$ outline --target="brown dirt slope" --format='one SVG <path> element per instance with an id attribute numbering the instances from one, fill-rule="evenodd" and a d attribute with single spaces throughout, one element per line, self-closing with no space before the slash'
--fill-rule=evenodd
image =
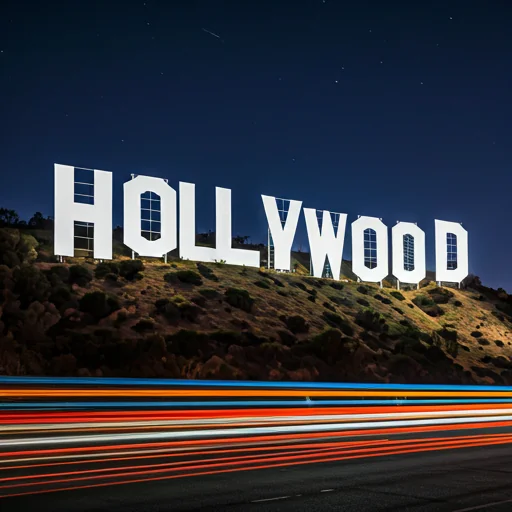
<path id="1" fill-rule="evenodd" d="M 35 261 L 33 241 L 16 238 L 16 247 L 11 250 L 5 233 L 0 238 L 0 250 L 11 252 L 0 267 L 0 374 L 9 374 L 154 377 L 270 380 L 434 383 L 487 383 L 512 384 L 512 299 L 504 292 L 485 288 L 474 278 L 466 289 L 439 288 L 433 283 L 426 283 L 420 290 L 402 291 L 349 281 L 344 282 L 216 264 L 199 264 L 178 260 L 170 262 L 119 260 L 107 263 L 70 259 L 65 265 Z"/>

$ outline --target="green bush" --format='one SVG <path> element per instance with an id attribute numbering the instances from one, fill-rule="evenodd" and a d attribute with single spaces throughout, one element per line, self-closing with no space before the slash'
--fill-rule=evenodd
<path id="1" fill-rule="evenodd" d="M 251 297 L 248 291 L 244 289 L 234 288 L 228 288 L 225 293 L 226 302 L 230 305 L 237 308 L 247 312 L 251 312 L 254 302 L 254 298 Z"/>
<path id="2" fill-rule="evenodd" d="M 274 284 L 279 287 L 285 287 L 285 286 L 282 281 L 281 281 L 273 276 L 270 275 L 269 277 Z"/>
<path id="3" fill-rule="evenodd" d="M 353 329 L 346 319 L 342 318 L 339 314 L 328 311 L 323 311 L 322 315 L 328 324 L 332 327 L 339 328 L 343 334 L 351 337 L 354 333 Z"/>
<path id="4" fill-rule="evenodd" d="M 197 267 L 199 274 L 205 278 L 205 279 L 214 281 L 218 281 L 218 277 L 214 274 L 213 270 L 204 264 L 199 262 L 198 264 L 197 262 Z"/>
<path id="5" fill-rule="evenodd" d="M 139 333 L 149 332 L 153 330 L 154 330 L 155 325 L 152 319 L 141 319 L 138 323 L 133 326 L 132 325 L 132 330 Z"/>
<path id="6" fill-rule="evenodd" d="M 358 298 L 356 301 L 356 302 L 364 307 L 369 307 L 370 305 L 370 304 L 366 299 L 362 298 Z"/>
<path id="7" fill-rule="evenodd" d="M 512 317 L 512 304 L 508 303 L 499 303 L 495 305 L 496 309 L 502 313 L 503 313 L 509 317 Z M 499 314 L 494 311 L 491 313 L 498 318 Z M 503 315 L 501 315 L 501 318 L 504 319 Z"/>
<path id="8" fill-rule="evenodd" d="M 458 334 L 456 330 L 452 330 L 444 328 L 436 332 L 445 340 L 446 351 L 447 349 L 448 354 L 455 358 L 456 358 L 458 354 L 459 344 L 457 340 Z"/>
<path id="9" fill-rule="evenodd" d="M 177 304 L 180 313 L 181 319 L 192 322 L 196 322 L 198 317 L 202 312 L 200 308 L 196 305 L 188 301 L 184 301 L 186 302 L 181 302 Z"/>
<path id="10" fill-rule="evenodd" d="M 455 301 L 454 302 L 454 306 L 458 307 L 462 307 L 463 305 L 461 301 L 457 300 Z"/>
<path id="11" fill-rule="evenodd" d="M 329 283 L 329 286 L 336 290 L 340 290 L 339 291 L 343 290 L 344 286 L 344 284 L 338 281 L 333 281 Z"/>
<path id="12" fill-rule="evenodd" d="M 396 290 L 392 291 L 390 293 L 391 296 L 398 300 L 402 301 L 406 300 L 405 299 L 404 295 L 399 291 Z"/>
<path id="13" fill-rule="evenodd" d="M 210 340 L 208 335 L 204 333 L 200 333 L 194 330 L 188 330 L 182 329 L 176 333 L 166 337 L 168 351 L 175 354 L 186 358 L 197 357 L 204 353 L 208 352 Z"/>
<path id="14" fill-rule="evenodd" d="M 413 298 L 412 302 L 417 306 L 421 308 L 423 307 L 434 306 L 435 304 L 434 300 L 424 295 L 420 294 Z"/>
<path id="15" fill-rule="evenodd" d="M 166 319 L 168 322 L 173 323 L 178 322 L 181 318 L 181 314 L 180 309 L 178 304 L 169 301 L 166 305 L 161 308 L 160 312 Z"/>
<path id="16" fill-rule="evenodd" d="M 473 331 L 471 334 L 471 336 L 475 338 L 479 338 L 483 336 L 482 332 L 480 331 Z"/>
<path id="17" fill-rule="evenodd" d="M 162 299 L 157 299 L 154 304 L 156 309 L 158 313 L 162 313 L 166 305 L 170 303 L 170 300 L 167 298 L 160 298 Z"/>
<path id="18" fill-rule="evenodd" d="M 344 338 L 338 328 L 330 328 L 314 337 L 310 345 L 310 350 L 318 357 L 329 364 L 334 364 L 338 361 L 342 361 L 343 359 L 357 348 L 358 344 L 356 341 L 350 338 Z"/>
<path id="19" fill-rule="evenodd" d="M 119 275 L 119 265 L 114 262 L 99 262 L 96 266 L 94 274 L 97 279 L 105 278 L 109 274 Z"/>
<path id="20" fill-rule="evenodd" d="M 210 288 L 202 288 L 198 290 L 199 293 L 207 299 L 213 299 L 218 298 L 220 294 L 217 290 Z"/>
<path id="21" fill-rule="evenodd" d="M 142 261 L 137 259 L 133 260 L 124 260 L 120 262 L 119 267 L 119 275 L 129 281 L 140 279 L 141 277 L 140 273 L 144 270 L 144 265 Z"/>
<path id="22" fill-rule="evenodd" d="M 21 267 L 18 267 L 13 270 L 13 278 L 14 284 L 13 291 L 18 297 L 22 308 L 27 308 L 32 302 L 37 301 L 42 302 L 46 300 L 50 293 L 50 284 L 44 274 L 35 266 L 22 265 Z"/>
<path id="23" fill-rule="evenodd" d="M 60 286 L 52 289 L 48 300 L 52 303 L 59 309 L 67 303 L 72 300 L 72 296 L 70 290 L 66 287 Z"/>
<path id="24" fill-rule="evenodd" d="M 494 343 L 499 347 L 504 347 L 504 345 L 503 341 L 499 340 L 495 340 Z"/>
<path id="25" fill-rule="evenodd" d="M 61 284 L 67 284 L 70 279 L 70 271 L 68 267 L 61 265 L 55 265 L 48 270 L 46 274 L 51 284 L 55 286 L 57 283 Z"/>
<path id="26" fill-rule="evenodd" d="M 493 383 L 499 385 L 503 384 L 503 380 L 501 376 L 489 369 L 475 366 L 472 366 L 471 369 L 476 375 L 482 378 L 490 378 L 495 382 Z"/>
<path id="27" fill-rule="evenodd" d="M 291 286 L 298 288 L 304 291 L 307 291 L 307 288 L 305 284 L 299 281 L 293 280 L 290 283 Z"/>
<path id="28" fill-rule="evenodd" d="M 344 297 L 330 296 L 332 297 L 329 297 L 332 302 L 338 305 L 345 306 L 351 306 L 352 304 L 348 298 Z"/>
<path id="29" fill-rule="evenodd" d="M 255 282 L 254 281 L 254 286 L 255 285 L 261 288 L 266 289 L 270 289 L 270 286 L 268 282 L 263 280 L 259 280 Z"/>
<path id="30" fill-rule="evenodd" d="M 357 313 L 355 320 L 356 324 L 368 331 L 381 332 L 385 323 L 385 321 L 379 313 L 370 308 L 365 308 Z"/>
<path id="31" fill-rule="evenodd" d="M 423 308 L 423 311 L 428 315 L 432 317 L 436 317 L 444 315 L 444 311 L 440 306 L 436 304 L 436 305 L 428 307 Z"/>
<path id="32" fill-rule="evenodd" d="M 0 265 L 5 265 L 12 268 L 24 263 L 30 263 L 36 260 L 38 243 L 33 236 L 23 233 L 16 229 L 4 228 L 0 228 Z"/>
<path id="33" fill-rule="evenodd" d="M 444 312 L 440 306 L 435 303 L 433 299 L 421 294 L 414 298 L 412 302 L 417 306 L 424 312 L 430 316 L 435 317 L 440 316 L 444 314 Z"/>
<path id="34" fill-rule="evenodd" d="M 206 302 L 207 302 L 205 297 L 201 295 L 195 295 L 191 297 L 190 301 L 200 307 L 204 308 L 206 306 Z"/>
<path id="35" fill-rule="evenodd" d="M 188 321 L 195 322 L 198 316 L 201 312 L 201 310 L 197 305 L 190 302 L 180 295 L 176 295 L 170 300 L 165 298 L 156 300 L 155 304 L 156 312 L 164 316 L 169 322 L 174 323 L 182 319 Z M 202 296 L 200 298 L 204 300 Z"/>
<path id="36" fill-rule="evenodd" d="M 428 291 L 429 295 L 432 297 L 432 301 L 436 304 L 447 304 L 450 299 L 454 297 L 454 295 L 450 290 L 441 287 L 437 287 Z"/>
<path id="37" fill-rule="evenodd" d="M 169 283 L 170 284 L 178 284 L 179 282 L 176 272 L 170 272 L 165 274 L 164 274 L 163 278 L 165 282 Z"/>
<path id="38" fill-rule="evenodd" d="M 425 353 L 425 355 L 429 361 L 435 364 L 444 362 L 448 359 L 446 355 L 442 349 L 434 345 L 433 345 L 429 347 Z"/>
<path id="39" fill-rule="evenodd" d="M 324 302 L 323 304 L 323 308 L 324 307 L 332 312 L 336 312 L 336 308 L 330 303 L 328 302 Z"/>
<path id="40" fill-rule="evenodd" d="M 436 332 L 441 336 L 441 337 L 448 341 L 457 341 L 458 338 L 458 334 L 456 330 L 451 330 L 446 327 Z"/>
<path id="41" fill-rule="evenodd" d="M 158 334 L 152 334 L 145 340 L 147 344 L 148 348 L 148 353 L 153 357 L 160 359 L 166 355 L 167 351 L 167 346 L 165 341 L 162 335 Z"/>
<path id="42" fill-rule="evenodd" d="M 309 331 L 309 325 L 304 317 L 297 315 L 292 316 L 286 317 L 285 316 L 284 321 L 288 329 L 294 334 L 305 333 Z"/>
<path id="43" fill-rule="evenodd" d="M 98 320 L 107 316 L 114 311 L 120 309 L 117 299 L 108 296 L 104 293 L 100 291 L 95 291 L 93 292 L 87 293 L 80 299 L 79 304 L 80 311 L 90 314 L 93 317 Z"/>
<path id="44" fill-rule="evenodd" d="M 242 333 L 234 331 L 224 330 L 218 330 L 210 333 L 209 335 L 210 339 L 217 342 L 228 346 L 233 344 L 237 345 L 241 345 L 243 342 L 243 338 Z"/>
<path id="45" fill-rule="evenodd" d="M 196 285 L 198 286 L 203 284 L 200 274 L 192 270 L 179 270 L 176 272 L 176 276 L 181 283 Z"/>
<path id="46" fill-rule="evenodd" d="M 357 291 L 362 294 L 365 295 L 369 294 L 370 291 L 369 288 L 363 285 L 361 285 L 357 287 Z"/>
<path id="47" fill-rule="evenodd" d="M 75 284 L 81 287 L 85 287 L 92 281 L 93 277 L 92 273 L 88 269 L 83 266 L 79 265 L 72 265 L 69 269 L 69 284 Z"/>
<path id="48" fill-rule="evenodd" d="M 116 328 L 120 327 L 128 318 L 128 314 L 124 311 L 120 311 L 116 316 L 116 318 L 114 324 Z"/>
<path id="49" fill-rule="evenodd" d="M 282 343 L 287 346 L 291 346 L 295 344 L 297 340 L 296 336 L 295 336 L 287 330 L 278 330 L 277 333 Z"/>

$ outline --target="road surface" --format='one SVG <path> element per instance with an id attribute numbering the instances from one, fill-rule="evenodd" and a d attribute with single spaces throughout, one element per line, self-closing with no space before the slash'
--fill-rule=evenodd
<path id="1" fill-rule="evenodd" d="M 230 512 L 249 511 L 261 512 L 272 511 L 352 511 L 356 512 L 385 511 L 413 511 L 502 512 L 512 510 L 512 445 L 502 445 L 387 456 L 374 458 L 249 471 L 137 483 L 1 499 L 0 506 L 2 512 L 18 511 L 87 512 L 102 511 L 117 512 L 226 511 Z M 463 435 L 468 432 L 454 432 L 453 435 Z"/>
<path id="2" fill-rule="evenodd" d="M 311 512 L 336 510 L 362 512 L 385 511 L 496 512 L 512 510 L 512 387 L 333 383 L 294 383 L 104 379 L 0 377 L 0 511 L 59 512 L 276 511 Z"/>

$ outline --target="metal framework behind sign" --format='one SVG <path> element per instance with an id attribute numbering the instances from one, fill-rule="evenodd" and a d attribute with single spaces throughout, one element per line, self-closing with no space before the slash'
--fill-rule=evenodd
<path id="1" fill-rule="evenodd" d="M 141 235 L 145 238 L 151 241 L 158 240 L 161 236 L 161 199 L 159 195 L 151 191 L 147 191 L 141 195 Z M 131 174 L 131 179 L 134 179 L 138 176 L 135 174 Z M 135 259 L 135 254 L 132 250 L 132 259 Z M 167 254 L 163 255 L 167 263 Z M 167 179 L 163 180 L 168 183 Z"/>
<path id="2" fill-rule="evenodd" d="M 376 231 L 370 228 L 365 230 L 364 231 L 364 258 L 365 266 L 370 269 L 373 269 L 377 267 L 377 244 Z"/>
<path id="3" fill-rule="evenodd" d="M 447 269 L 453 270 L 457 268 L 457 236 L 452 233 L 447 233 Z"/>
<path id="4" fill-rule="evenodd" d="M 288 213 L 290 205 L 290 200 L 281 198 L 275 198 L 276 202 L 277 208 L 282 226 L 285 226 Z M 267 265 L 269 269 L 274 269 L 274 245 L 270 229 L 268 229 L 268 261 Z"/>
<path id="5" fill-rule="evenodd" d="M 94 205 L 94 170 L 86 168 L 74 167 L 74 198 L 75 202 L 85 204 Z M 94 223 L 74 221 L 74 250 L 87 252 L 87 256 L 93 255 L 94 247 Z"/>
<path id="6" fill-rule="evenodd" d="M 408 271 L 413 271 L 415 268 L 414 242 L 414 237 L 409 234 L 403 235 L 403 242 L 404 264 L 404 269 Z"/>
<path id="7" fill-rule="evenodd" d="M 337 236 L 338 232 L 340 213 L 334 212 L 329 212 L 335 236 Z M 327 278 L 332 278 L 333 276 L 329 260 L 327 256 L 326 257 L 322 273 L 322 277 Z M 323 222 L 323 210 L 316 209 L 316 216 L 320 232 L 322 232 Z M 313 271 L 311 257 L 310 260 L 310 275 L 313 275 Z"/>

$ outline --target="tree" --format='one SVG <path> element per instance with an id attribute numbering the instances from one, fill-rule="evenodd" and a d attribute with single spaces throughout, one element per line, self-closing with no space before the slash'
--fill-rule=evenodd
<path id="1" fill-rule="evenodd" d="M 238 235 L 233 238 L 233 240 L 236 244 L 243 245 L 247 243 L 250 237 L 251 236 L 242 236 Z"/>
<path id="2" fill-rule="evenodd" d="M 4 208 L 0 208 L 0 224 L 6 225 L 8 226 L 12 226 L 16 225 L 19 221 L 19 216 L 17 212 L 15 210 L 11 209 Z"/>
<path id="3" fill-rule="evenodd" d="M 0 231 L 0 263 L 12 268 L 19 265 L 24 262 L 29 263 L 33 261 L 37 258 L 37 250 L 38 242 L 33 236 L 23 233 L 16 229 L 4 229 Z"/>
<path id="4" fill-rule="evenodd" d="M 41 212 L 35 212 L 34 214 L 29 221 L 29 226 L 34 228 L 41 229 L 44 227 L 45 220 Z"/>

